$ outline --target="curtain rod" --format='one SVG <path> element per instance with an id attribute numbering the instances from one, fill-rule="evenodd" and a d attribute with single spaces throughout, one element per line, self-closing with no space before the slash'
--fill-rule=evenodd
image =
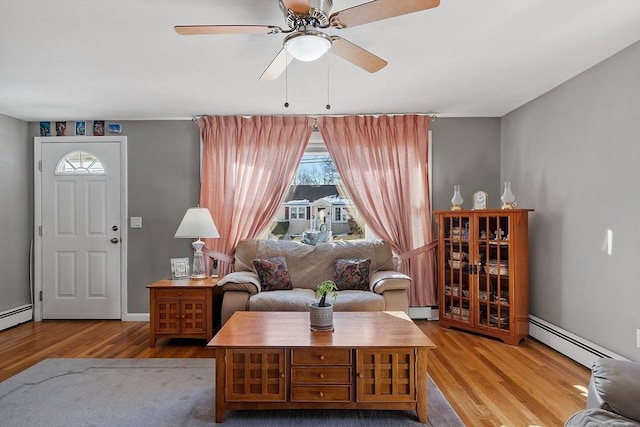
<path id="1" fill-rule="evenodd" d="M 354 114 L 357 116 L 372 116 L 395 115 L 416 115 L 429 116 L 432 122 L 437 121 L 438 117 L 437 115 L 429 113 L 372 113 L 368 114 Z M 321 114 L 317 115 L 300 115 L 305 116 L 312 118 L 325 117 L 341 117 L 350 116 L 346 114 L 342 115 L 330 115 L 328 114 L 324 115 Z M 200 118 L 205 116 L 203 115 L 197 115 L 192 117 L 192 121 L 195 122 Z M 254 115 L 240 115 L 246 117 L 256 116 Z M 296 116 L 294 115 L 275 115 L 278 116 Z"/>

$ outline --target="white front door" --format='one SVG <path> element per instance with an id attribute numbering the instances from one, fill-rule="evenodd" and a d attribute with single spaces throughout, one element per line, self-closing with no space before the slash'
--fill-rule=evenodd
<path id="1" fill-rule="evenodd" d="M 42 318 L 47 319 L 121 319 L 121 228 L 127 224 L 121 224 L 121 144 L 117 142 L 52 142 L 41 143 L 41 244 Z"/>

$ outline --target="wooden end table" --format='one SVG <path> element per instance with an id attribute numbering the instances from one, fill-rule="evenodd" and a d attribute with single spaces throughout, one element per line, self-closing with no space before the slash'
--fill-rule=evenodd
<path id="1" fill-rule="evenodd" d="M 163 280 L 155 282 L 147 286 L 150 291 L 150 346 L 154 347 L 157 340 L 163 338 L 189 338 L 209 340 L 213 337 L 214 325 L 214 295 L 218 294 L 217 284 L 220 279 L 210 277 L 203 279 L 189 279 Z"/>
<path id="2" fill-rule="evenodd" d="M 404 312 L 334 312 L 335 332 L 314 332 L 309 329 L 309 312 L 235 312 L 207 346 L 216 350 L 216 423 L 224 422 L 226 409 L 360 409 L 415 410 L 420 422 L 427 423 L 427 352 L 436 347 Z"/>

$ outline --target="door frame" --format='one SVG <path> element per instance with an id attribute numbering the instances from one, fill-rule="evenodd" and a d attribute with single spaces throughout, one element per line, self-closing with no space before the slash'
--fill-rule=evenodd
<path id="1" fill-rule="evenodd" d="M 43 289 L 42 264 L 42 237 L 40 233 L 40 227 L 42 223 L 42 211 L 41 200 L 42 194 L 41 171 L 42 143 L 101 143 L 114 142 L 120 144 L 120 193 L 121 197 L 120 212 L 121 235 L 120 258 L 120 285 L 121 289 L 120 308 L 120 319 L 125 321 L 128 315 L 127 306 L 127 283 L 128 223 L 127 219 L 128 215 L 127 150 L 127 136 L 68 136 L 66 137 L 34 137 L 34 235 L 33 262 L 33 285 L 34 321 L 42 321 L 43 315 L 43 303 L 41 297 L 41 293 Z"/>

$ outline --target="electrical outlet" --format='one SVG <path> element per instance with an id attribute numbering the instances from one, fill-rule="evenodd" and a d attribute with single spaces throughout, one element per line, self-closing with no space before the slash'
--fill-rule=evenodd
<path id="1" fill-rule="evenodd" d="M 131 217 L 130 220 L 130 228 L 142 228 L 142 217 Z"/>
<path id="2" fill-rule="evenodd" d="M 636 331 L 636 345 L 639 349 L 640 347 L 640 328 L 637 328 Z"/>

